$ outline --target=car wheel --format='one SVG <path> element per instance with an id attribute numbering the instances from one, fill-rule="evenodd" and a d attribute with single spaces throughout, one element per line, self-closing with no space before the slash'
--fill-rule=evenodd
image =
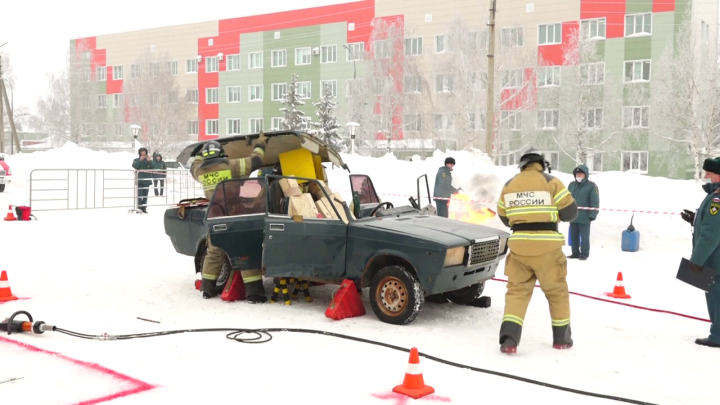
<path id="1" fill-rule="evenodd" d="M 407 325 L 416 319 L 422 309 L 424 302 L 423 290 L 419 282 L 411 273 L 401 266 L 389 266 L 382 269 L 372 278 L 369 293 L 371 306 L 376 316 L 383 322 L 398 325 Z"/>
<path id="2" fill-rule="evenodd" d="M 5 184 L 1 184 L 0 187 L 0 192 L 4 192 L 5 188 Z"/>
<path id="3" fill-rule="evenodd" d="M 484 289 L 485 282 L 481 282 L 464 288 L 444 293 L 443 295 L 452 302 L 461 305 L 467 305 L 474 301 L 476 298 L 480 298 Z"/>
<path id="4" fill-rule="evenodd" d="M 224 289 L 229 277 L 231 269 L 231 264 L 228 257 L 226 255 L 225 261 L 222 267 L 216 283 L 218 290 Z M 207 248 L 203 247 L 197 262 L 196 273 L 202 273 L 202 269 L 207 252 Z"/>

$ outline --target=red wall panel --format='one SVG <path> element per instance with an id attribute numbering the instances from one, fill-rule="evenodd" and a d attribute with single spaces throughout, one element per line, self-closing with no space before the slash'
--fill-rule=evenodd
<path id="1" fill-rule="evenodd" d="M 606 18 L 606 38 L 619 38 L 624 36 L 624 17 L 626 10 L 626 4 L 625 0 L 581 0 L 581 19 Z"/>
<path id="2" fill-rule="evenodd" d="M 562 22 L 562 43 L 555 45 L 538 45 L 538 64 L 542 66 L 555 66 L 568 64 L 564 60 L 564 55 L 568 45 L 572 42 L 572 38 L 576 33 L 579 28 L 579 21 Z"/>
<path id="3" fill-rule="evenodd" d="M 664 12 L 668 12 L 675 11 L 675 0 L 653 0 L 653 13 Z"/>

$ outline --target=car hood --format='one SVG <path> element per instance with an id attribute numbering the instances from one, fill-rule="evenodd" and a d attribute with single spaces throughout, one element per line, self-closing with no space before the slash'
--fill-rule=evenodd
<path id="1" fill-rule="evenodd" d="M 367 222 L 361 221 L 364 226 L 369 228 L 382 229 L 418 237 L 428 239 L 451 246 L 456 246 L 462 244 L 471 244 L 474 240 L 501 235 L 505 236 L 509 236 L 508 232 L 501 231 L 491 227 L 467 223 L 434 216 L 422 215 L 411 215 L 413 216 L 390 217 L 382 217 L 382 219 L 372 220 Z"/>
<path id="2" fill-rule="evenodd" d="M 279 163 L 279 154 L 301 148 L 306 149 L 315 155 L 321 156 L 322 162 L 328 162 L 349 171 L 348 167 L 342 160 L 341 156 L 320 140 L 302 132 L 294 131 L 275 131 L 264 133 L 269 138 L 265 152 L 263 167 L 271 167 Z M 260 134 L 250 134 L 214 139 L 222 144 L 226 155 L 231 159 L 242 158 L 250 156 Z M 193 156 L 198 154 L 206 141 L 190 144 L 178 155 L 177 161 L 182 163 L 187 162 Z"/>

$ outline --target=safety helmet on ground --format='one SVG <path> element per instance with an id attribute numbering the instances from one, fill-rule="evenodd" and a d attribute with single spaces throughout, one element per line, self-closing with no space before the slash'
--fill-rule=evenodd
<path id="1" fill-rule="evenodd" d="M 216 141 L 212 140 L 207 142 L 206 142 L 202 149 L 201 153 L 203 160 L 213 159 L 216 158 L 225 157 L 224 150 L 221 144 Z"/>
<path id="2" fill-rule="evenodd" d="M 518 166 L 518 168 L 522 170 L 528 165 L 532 163 L 539 163 L 545 168 L 549 168 L 549 165 L 544 156 L 540 151 L 532 147 L 531 146 L 521 157 Z"/>

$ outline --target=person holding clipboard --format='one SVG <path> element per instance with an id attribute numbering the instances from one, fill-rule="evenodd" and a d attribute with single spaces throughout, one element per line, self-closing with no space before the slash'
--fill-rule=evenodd
<path id="1" fill-rule="evenodd" d="M 702 186 L 707 195 L 696 212 L 686 210 L 680 215 L 683 219 L 693 225 L 693 250 L 690 260 L 683 259 L 678 272 L 677 278 L 705 291 L 709 315 L 711 322 L 710 335 L 706 338 L 695 339 L 696 344 L 709 347 L 720 348 L 720 281 L 720 275 L 718 271 L 720 267 L 720 158 L 707 158 L 702 165 L 705 172 L 705 182 Z"/>

